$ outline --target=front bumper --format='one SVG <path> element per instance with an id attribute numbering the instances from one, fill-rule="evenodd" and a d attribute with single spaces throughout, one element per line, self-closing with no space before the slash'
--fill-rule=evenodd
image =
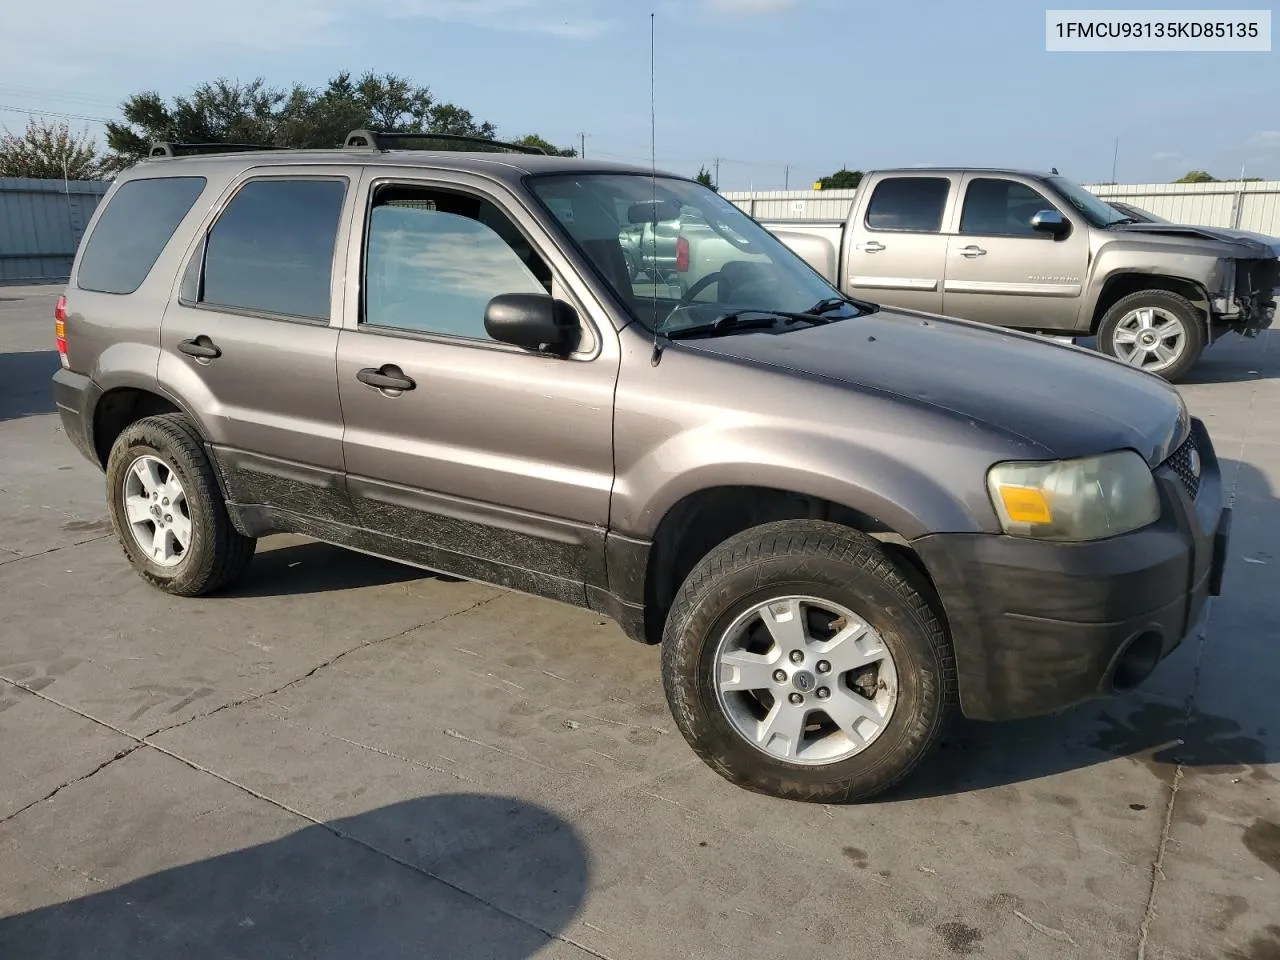
<path id="1" fill-rule="evenodd" d="M 57 371 L 52 378 L 52 385 L 54 400 L 62 421 L 64 431 L 78 451 L 96 466 L 102 467 L 93 444 L 92 434 L 93 416 L 101 391 L 90 378 L 63 368 Z"/>
<path id="2" fill-rule="evenodd" d="M 1230 511 L 1223 508 L 1220 469 L 1204 424 L 1193 418 L 1191 434 L 1202 464 L 1197 484 L 1185 461 L 1175 456 L 1154 471 L 1163 506 L 1161 521 L 1134 533 L 1090 543 L 1054 543 L 1007 536 L 959 534 L 929 535 L 913 543 L 938 588 L 952 636 L 962 710 L 970 719 L 1005 720 L 1053 712 L 1115 689 L 1117 665 L 1140 644 L 1163 659 L 1198 625 L 1207 597 L 1219 594 L 1230 529 Z"/>

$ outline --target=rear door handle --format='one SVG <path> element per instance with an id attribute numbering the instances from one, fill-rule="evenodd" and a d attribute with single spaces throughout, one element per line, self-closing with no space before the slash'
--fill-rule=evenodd
<path id="1" fill-rule="evenodd" d="M 959 249 L 959 251 L 963 257 L 972 258 L 985 255 L 986 251 L 982 248 L 976 245 L 970 245 Z"/>
<path id="2" fill-rule="evenodd" d="M 879 252 L 885 249 L 885 246 L 877 241 L 873 240 L 860 245 L 860 249 L 868 253 L 874 253 Z"/>
<path id="3" fill-rule="evenodd" d="M 416 382 L 411 378 L 405 375 L 398 366 L 391 364 L 385 364 L 379 368 L 364 368 L 358 371 L 357 379 L 366 384 L 382 390 L 406 391 L 416 388 Z"/>
<path id="4" fill-rule="evenodd" d="M 194 338 L 182 341 L 178 345 L 179 351 L 189 356 L 203 360 L 211 360 L 220 357 L 222 352 L 220 348 L 215 345 L 207 335 L 200 335 Z"/>

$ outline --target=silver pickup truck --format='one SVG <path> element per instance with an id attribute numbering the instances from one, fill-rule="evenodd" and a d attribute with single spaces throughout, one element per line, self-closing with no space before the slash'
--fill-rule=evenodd
<path id="1" fill-rule="evenodd" d="M 913 168 L 873 172 L 863 179 L 845 221 L 762 220 L 763 225 L 845 293 L 862 299 L 1044 334 L 1072 337 L 1095 336 L 1102 351 L 1172 381 L 1186 374 L 1208 344 L 1229 331 L 1251 337 L 1270 326 L 1274 315 L 1274 291 L 1280 280 L 1280 244 L 1212 228 L 1136 221 L 1063 176 L 1010 170 Z"/>

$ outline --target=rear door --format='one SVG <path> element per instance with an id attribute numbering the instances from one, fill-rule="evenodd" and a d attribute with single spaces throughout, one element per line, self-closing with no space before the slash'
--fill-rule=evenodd
<path id="1" fill-rule="evenodd" d="M 861 201 L 850 226 L 852 233 L 846 254 L 847 293 L 875 302 L 939 313 L 943 310 L 942 283 L 946 261 L 947 237 L 942 233 L 957 177 L 933 173 L 907 176 L 889 175 L 875 181 L 865 202 Z"/>
<path id="2" fill-rule="evenodd" d="M 1074 330 L 1088 264 L 1089 244 L 1088 227 L 1067 203 L 1054 203 L 1031 179 L 977 173 L 965 175 L 957 226 L 949 243 L 943 300 L 945 314 L 1013 328 L 1062 332 Z M 1061 239 L 1032 229 L 1031 221 L 1037 212 L 1057 210 L 1072 225 L 1069 233 Z"/>
<path id="3" fill-rule="evenodd" d="M 438 569 L 582 605 L 587 582 L 603 586 L 603 549 L 613 475 L 613 394 L 619 363 L 617 335 L 602 314 L 591 320 L 590 294 L 529 211 L 508 191 L 481 177 L 410 170 L 371 172 L 361 192 L 370 204 L 350 255 L 348 271 L 363 282 L 348 293 L 348 317 L 339 341 L 337 378 L 345 421 L 344 450 L 350 494 L 362 526 L 381 539 L 378 549 Z M 484 306 L 502 293 L 549 293 L 575 307 L 582 322 L 579 350 L 564 359 L 536 354 L 492 340 L 484 330 Z M 379 388 L 369 373 L 401 378 L 405 389 Z"/>
<path id="4" fill-rule="evenodd" d="M 336 355 L 342 306 L 343 276 L 335 267 L 346 251 L 358 167 L 270 167 L 250 171 L 232 183 L 198 232 L 163 320 L 158 378 L 163 387 L 193 410 L 212 444 L 234 502 L 267 506 L 298 515 L 351 523 L 355 518 L 343 490 L 342 421 L 336 378 Z"/>

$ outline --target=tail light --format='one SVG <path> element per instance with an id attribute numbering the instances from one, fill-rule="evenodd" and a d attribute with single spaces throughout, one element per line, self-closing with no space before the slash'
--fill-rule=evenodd
<path id="1" fill-rule="evenodd" d="M 682 273 L 688 273 L 690 266 L 690 246 L 688 240 L 682 236 L 679 236 L 676 241 L 676 271 Z"/>
<path id="2" fill-rule="evenodd" d="M 59 297 L 55 307 L 55 329 L 56 345 L 62 367 L 69 368 L 69 360 L 67 352 L 67 345 L 65 332 L 66 310 L 66 297 L 64 295 Z"/>

